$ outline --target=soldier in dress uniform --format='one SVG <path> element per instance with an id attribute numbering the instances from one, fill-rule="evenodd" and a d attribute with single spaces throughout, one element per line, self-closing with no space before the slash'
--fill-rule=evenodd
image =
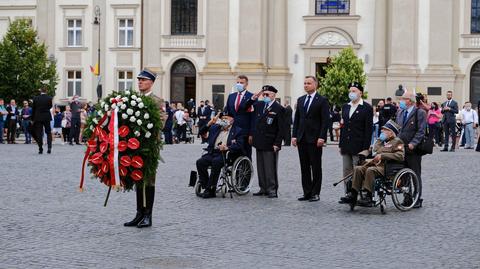
<path id="1" fill-rule="evenodd" d="M 130 227 L 135 226 L 139 228 L 150 227 L 152 224 L 152 211 L 154 202 L 155 192 L 155 176 L 152 176 L 152 178 L 144 178 L 145 185 L 144 188 L 136 188 L 136 198 L 137 212 L 135 217 L 132 221 L 124 223 L 124 226 Z M 164 101 L 163 99 L 154 95 L 152 88 L 156 78 L 156 74 L 148 69 L 143 69 L 137 77 L 138 81 L 138 86 L 140 93 L 144 96 L 148 96 L 154 99 L 159 109 L 162 114 L 163 109 Z M 159 129 L 159 137 L 161 133 Z M 144 208 L 144 200 L 146 205 Z M 164 118 L 162 115 L 162 121 Z M 160 137 L 157 139 L 161 139 Z"/>
<path id="2" fill-rule="evenodd" d="M 358 193 L 363 190 L 367 193 L 362 199 L 358 201 L 358 204 L 364 206 L 368 206 L 372 205 L 372 195 L 374 186 L 374 182 L 376 177 L 384 175 L 384 165 L 385 161 L 396 161 L 400 162 L 404 160 L 405 155 L 404 142 L 397 136 L 400 130 L 400 126 L 392 120 L 389 120 L 383 127 L 380 135 L 373 148 L 373 152 L 374 158 L 362 165 L 354 167 L 351 192 L 346 197 L 342 197 L 342 202 L 356 204 Z M 368 150 L 361 153 L 362 154 L 368 155 Z"/>
<path id="3" fill-rule="evenodd" d="M 278 152 L 280 151 L 282 142 L 285 132 L 285 115 L 285 108 L 275 100 L 277 89 L 269 85 L 264 85 L 262 89 L 254 95 L 247 102 L 247 107 L 254 104 L 255 123 L 253 127 L 253 145 L 256 149 L 256 154 L 257 168 L 260 190 L 253 196 L 267 196 L 270 198 L 277 198 L 278 180 Z M 264 98 L 260 101 L 256 101 L 261 94 Z"/>

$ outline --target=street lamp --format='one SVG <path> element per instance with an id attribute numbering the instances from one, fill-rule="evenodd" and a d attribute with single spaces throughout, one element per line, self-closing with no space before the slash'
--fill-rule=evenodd
<path id="1" fill-rule="evenodd" d="M 98 26 L 98 53 L 97 58 L 98 72 L 97 77 L 98 75 L 98 79 L 97 90 L 96 88 L 97 93 L 98 103 L 102 97 L 102 89 L 100 72 L 101 68 L 100 61 L 100 48 L 101 36 L 100 17 L 101 13 L 100 11 L 100 7 L 96 4 L 94 12 L 95 16 L 93 24 Z"/>

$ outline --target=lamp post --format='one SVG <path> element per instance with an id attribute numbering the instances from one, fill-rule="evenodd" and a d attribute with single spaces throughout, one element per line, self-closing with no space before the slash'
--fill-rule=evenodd
<path id="1" fill-rule="evenodd" d="M 97 90 L 96 88 L 97 93 L 98 103 L 102 97 L 102 89 L 100 72 L 101 68 L 100 61 L 100 55 L 101 53 L 100 48 L 101 36 L 100 17 L 101 13 L 100 11 L 100 7 L 96 4 L 94 11 L 95 16 L 93 24 L 98 26 L 98 51 L 97 60 L 98 68 L 98 72 L 97 77 L 98 75 L 98 79 Z"/>

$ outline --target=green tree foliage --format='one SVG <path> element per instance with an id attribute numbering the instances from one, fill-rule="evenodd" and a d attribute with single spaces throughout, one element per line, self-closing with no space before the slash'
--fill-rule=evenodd
<path id="1" fill-rule="evenodd" d="M 30 25 L 28 20 L 23 19 L 12 22 L 6 34 L 0 44 L 0 96 L 7 101 L 11 99 L 16 99 L 17 101 L 28 100 L 39 94 L 38 88 L 47 87 L 47 91 L 49 95 L 54 96 L 58 79 L 55 62 L 48 59 L 47 53 L 47 49 L 44 43 L 40 43 L 37 39 L 37 33 Z"/>
<path id="2" fill-rule="evenodd" d="M 331 63 L 325 67 L 326 73 L 324 78 L 320 79 L 320 84 L 319 86 L 320 94 L 328 98 L 329 102 L 334 105 L 340 106 L 349 101 L 348 96 L 348 84 L 352 82 L 357 81 L 364 85 L 366 81 L 366 76 L 363 67 L 363 61 L 356 56 L 352 48 L 349 47 L 344 49 L 336 56 L 331 59 Z"/>

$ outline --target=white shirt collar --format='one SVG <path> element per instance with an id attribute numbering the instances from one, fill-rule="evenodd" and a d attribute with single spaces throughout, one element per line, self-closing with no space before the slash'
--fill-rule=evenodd
<path id="1" fill-rule="evenodd" d="M 360 98 L 360 100 L 357 104 L 353 104 L 353 102 L 352 101 L 348 103 L 350 106 L 354 106 L 363 105 L 364 102 L 362 98 Z"/>
<path id="2" fill-rule="evenodd" d="M 313 98 L 317 92 L 315 90 L 313 93 L 309 94 L 307 92 L 307 99 L 309 95 L 310 97 L 311 95 L 311 99 L 313 99 Z"/>

